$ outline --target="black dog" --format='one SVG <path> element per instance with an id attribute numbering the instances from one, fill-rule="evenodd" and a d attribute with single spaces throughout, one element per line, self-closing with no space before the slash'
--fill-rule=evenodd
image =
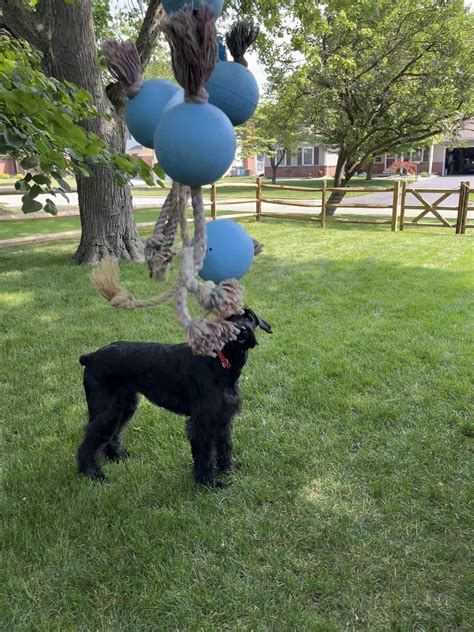
<path id="1" fill-rule="evenodd" d="M 217 358 L 195 356 L 186 344 L 172 345 L 132 342 L 115 342 L 92 353 L 80 357 L 80 363 L 85 366 L 84 385 L 89 413 L 89 420 L 83 441 L 78 452 L 79 471 L 95 480 L 105 480 L 98 460 L 101 453 L 112 460 L 121 460 L 128 454 L 121 446 L 121 434 L 126 424 L 132 417 L 136 409 L 140 392 L 153 403 L 168 410 L 188 417 L 186 428 L 191 446 L 196 482 L 213 487 L 223 486 L 214 478 L 215 470 L 226 473 L 232 466 L 231 419 L 239 412 L 241 402 L 238 380 L 246 362 L 249 350 L 258 344 L 254 332 L 257 326 L 271 334 L 271 327 L 251 310 L 246 308 L 244 314 L 230 318 L 239 328 L 238 339 L 227 344 Z"/>

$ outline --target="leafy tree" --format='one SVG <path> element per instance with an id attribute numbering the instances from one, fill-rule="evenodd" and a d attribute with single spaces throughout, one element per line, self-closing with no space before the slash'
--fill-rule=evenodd
<path id="1" fill-rule="evenodd" d="M 243 157 L 264 153 L 269 157 L 272 170 L 272 183 L 276 183 L 278 168 L 288 153 L 295 149 L 303 134 L 302 128 L 292 105 L 284 96 L 278 100 L 268 100 L 261 103 L 254 115 L 246 125 L 237 129 L 239 143 Z"/>
<path id="2" fill-rule="evenodd" d="M 375 155 L 387 152 L 402 152 L 421 146 L 434 137 L 451 133 L 474 115 L 474 71 L 473 18 L 464 7 L 463 0 L 384 0 L 334 0 L 319 4 L 310 0 L 242 0 L 237 10 L 262 15 L 268 34 L 260 38 L 260 53 L 267 67 L 271 88 L 281 92 L 289 88 L 313 135 L 326 145 L 339 151 L 334 185 L 345 186 L 356 172 L 368 163 Z"/>
<path id="3" fill-rule="evenodd" d="M 46 74 L 62 82 L 74 83 L 92 95 L 92 103 L 98 115 L 83 121 L 85 132 L 92 132 L 117 154 L 125 153 L 125 128 L 122 116 L 125 99 L 122 88 L 116 84 L 105 84 L 99 59 L 93 9 L 99 38 L 106 35 L 109 9 L 106 2 L 94 2 L 90 0 L 76 0 L 69 2 L 62 0 L 38 0 L 34 5 L 20 0 L 0 0 L 2 12 L 0 22 L 13 36 L 25 40 L 42 55 L 42 67 Z M 79 263 L 93 263 L 106 256 L 143 261 L 143 246 L 138 236 L 133 217 L 132 197 L 129 186 L 119 186 L 113 171 L 101 163 L 90 166 L 90 177 L 77 174 L 77 182 L 82 230 L 82 237 L 76 256 Z M 160 0 L 149 0 L 136 40 L 143 70 L 148 64 L 158 37 L 162 10 Z"/>
<path id="4" fill-rule="evenodd" d="M 45 75 L 40 68 L 40 57 L 27 45 L 0 32 L 0 56 L 2 60 L 2 71 L 0 75 L 0 154 L 9 154 L 20 163 L 25 172 L 24 178 L 15 182 L 15 189 L 24 192 L 22 207 L 25 214 L 43 209 L 52 214 L 57 214 L 57 209 L 54 200 L 57 194 L 65 195 L 70 189 L 64 178 L 67 174 L 89 176 L 93 165 L 101 165 L 112 170 L 120 183 L 126 182 L 130 176 L 140 176 L 153 185 L 153 180 L 148 166 L 144 161 L 120 154 L 109 148 L 96 134 L 86 131 L 78 124 L 82 121 L 94 119 L 97 113 L 87 92 L 68 82 L 60 82 Z M 36 199 L 43 193 L 49 193 L 49 197 L 44 205 Z"/>

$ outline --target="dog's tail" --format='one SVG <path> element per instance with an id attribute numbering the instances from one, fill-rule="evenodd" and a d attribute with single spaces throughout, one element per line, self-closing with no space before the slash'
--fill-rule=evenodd
<path id="1" fill-rule="evenodd" d="M 80 356 L 79 361 L 81 365 L 86 367 L 90 362 L 94 354 L 95 353 L 91 353 L 89 354 L 85 354 Z"/>

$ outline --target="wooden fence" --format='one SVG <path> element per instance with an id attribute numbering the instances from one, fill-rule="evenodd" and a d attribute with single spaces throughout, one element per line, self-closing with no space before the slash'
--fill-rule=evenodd
<path id="1" fill-rule="evenodd" d="M 219 205 L 225 207 L 244 204 L 255 204 L 255 212 L 249 211 L 232 215 L 236 217 L 254 216 L 258 222 L 265 218 L 274 218 L 319 223 L 323 229 L 330 224 L 342 223 L 353 224 L 390 225 L 392 231 L 401 230 L 410 227 L 442 227 L 455 229 L 455 234 L 464 234 L 467 228 L 474 228 L 474 223 L 468 223 L 468 212 L 474 210 L 474 202 L 470 202 L 471 187 L 469 182 L 462 182 L 459 188 L 452 189 L 436 188 L 430 189 L 411 183 L 397 181 L 390 187 L 329 187 L 326 181 L 322 181 L 322 188 L 271 184 L 264 182 L 262 178 L 257 178 L 256 183 L 244 183 L 226 184 L 222 188 L 229 191 L 233 188 L 249 188 L 249 196 L 235 199 L 218 198 L 218 191 L 221 187 L 215 184 L 203 188 L 210 193 L 204 200 L 206 207 L 210 207 L 210 215 L 213 220 L 217 218 Z M 327 211 L 332 208 L 339 210 L 366 209 L 389 211 L 389 217 L 385 219 L 350 218 L 328 215 Z M 314 199 L 300 200 L 267 197 L 264 192 L 272 190 L 301 192 L 314 194 Z M 391 196 L 389 203 L 358 202 L 351 194 L 373 194 L 379 192 L 383 192 Z M 269 212 L 265 210 L 265 204 L 296 207 L 307 209 L 306 213 Z M 444 206 L 440 204 L 454 195 L 459 195 L 457 205 Z M 339 202 L 330 202 L 331 193 L 345 193 L 344 199 Z M 456 211 L 455 222 L 443 216 L 444 211 Z M 406 217 L 406 210 L 419 210 L 418 214 L 411 220 Z M 439 195 L 435 201 L 426 201 L 426 193 Z M 11 195 L 19 192 L 0 190 L 0 195 Z M 415 198 L 416 204 L 406 202 L 410 194 Z M 426 222 L 427 215 L 433 216 L 437 221 Z M 321 200 L 315 198 L 320 192 Z"/>
<path id="2" fill-rule="evenodd" d="M 445 227 L 455 229 L 456 234 L 464 234 L 467 228 L 474 228 L 474 224 L 468 224 L 468 211 L 474 211 L 474 203 L 470 203 L 469 197 L 471 190 L 469 182 L 462 182 L 458 189 L 424 188 L 405 182 L 395 181 L 394 185 L 387 187 L 330 187 L 323 181 L 321 190 L 310 187 L 269 184 L 258 178 L 255 184 L 244 184 L 226 185 L 224 189 L 229 190 L 234 186 L 239 188 L 246 187 L 255 191 L 255 198 L 249 197 L 233 200 L 217 199 L 217 188 L 215 184 L 211 186 L 210 195 L 211 217 L 216 219 L 218 205 L 227 206 L 255 202 L 255 217 L 258 222 L 265 218 L 270 218 L 316 222 L 324 228 L 329 224 L 336 223 L 382 225 L 389 225 L 392 231 L 403 230 L 409 226 L 428 227 Z M 344 218 L 328 215 L 329 208 L 341 210 L 366 209 L 389 211 L 388 219 Z M 267 197 L 264 192 L 270 190 L 274 190 L 321 194 L 321 200 L 299 200 Z M 391 198 L 389 203 L 357 202 L 357 197 L 350 196 L 351 193 L 362 194 L 372 194 L 378 192 L 390 194 Z M 314 212 L 299 213 L 271 212 L 265 210 L 265 204 L 315 209 Z M 454 195 L 459 195 L 457 206 L 441 206 L 442 202 Z M 332 193 L 345 193 L 343 201 L 333 203 L 329 201 Z M 456 211 L 456 221 L 450 220 L 442 215 L 442 211 Z M 405 214 L 407 209 L 421 211 L 412 219 L 408 219 Z M 429 203 L 424 196 L 425 193 L 439 194 L 435 201 Z M 427 214 L 432 214 L 437 221 L 425 222 Z M 415 197 L 416 203 L 408 204 L 407 199 L 409 194 Z"/>

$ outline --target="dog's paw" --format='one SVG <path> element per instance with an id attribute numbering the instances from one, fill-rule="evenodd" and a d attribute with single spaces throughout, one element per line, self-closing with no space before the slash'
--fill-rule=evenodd
<path id="1" fill-rule="evenodd" d="M 104 457 L 112 461 L 119 462 L 127 459 L 131 456 L 129 451 L 123 448 L 118 450 L 109 446 L 104 449 Z"/>
<path id="2" fill-rule="evenodd" d="M 101 470 L 97 468 L 98 469 L 90 469 L 82 471 L 80 473 L 91 480 L 96 483 L 102 483 L 106 482 L 107 479 L 105 475 Z"/>
<path id="3" fill-rule="evenodd" d="M 217 467 L 218 471 L 224 474 L 228 474 L 232 472 L 234 470 L 240 470 L 242 466 L 240 462 L 234 460 L 229 463 L 218 464 Z"/>
<path id="4" fill-rule="evenodd" d="M 227 487 L 227 484 L 214 478 L 210 479 L 201 479 L 197 478 L 195 482 L 201 485 L 210 489 L 221 489 Z"/>
<path id="5" fill-rule="evenodd" d="M 206 486 L 212 489 L 223 489 L 229 486 L 228 485 L 228 484 L 224 482 L 216 480 L 214 480 L 206 484 Z"/>

